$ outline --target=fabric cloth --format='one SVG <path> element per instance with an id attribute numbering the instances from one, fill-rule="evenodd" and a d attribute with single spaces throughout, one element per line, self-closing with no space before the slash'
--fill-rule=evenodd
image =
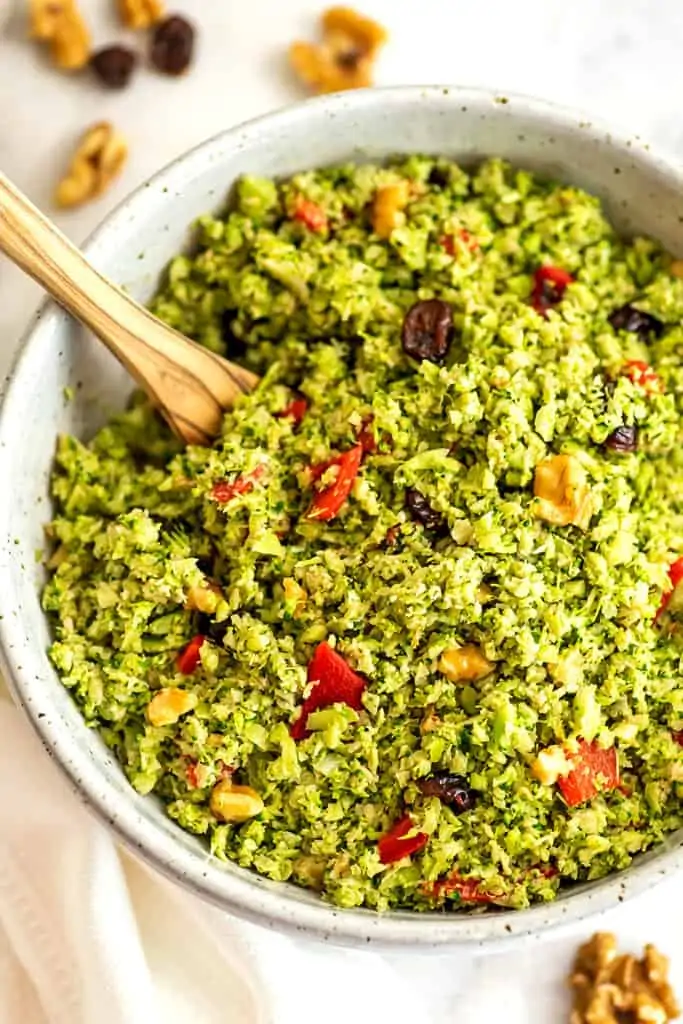
<path id="1" fill-rule="evenodd" d="M 284 936 L 240 921 L 206 905 L 123 854 L 75 796 L 6 694 L 0 698 L 0 1024 L 312 1024 L 416 1024 L 497 1024 L 503 1013 L 507 1024 L 556 1024 L 569 1018 L 564 980 L 577 938 L 542 944 L 526 952 L 474 960 L 457 954 L 442 956 L 392 955 L 341 950 Z M 683 925 L 670 909 L 682 905 L 683 887 L 678 881 L 607 917 L 599 926 L 617 930 L 625 946 L 636 950 L 649 939 L 676 956 L 679 989 L 683 991 Z M 579 932 L 581 938 L 598 926 L 593 921 Z"/>

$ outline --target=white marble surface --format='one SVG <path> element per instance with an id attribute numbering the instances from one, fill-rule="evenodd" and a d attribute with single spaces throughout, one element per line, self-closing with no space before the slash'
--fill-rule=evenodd
<path id="1" fill-rule="evenodd" d="M 180 81 L 169 81 L 144 70 L 126 93 L 105 93 L 86 76 L 71 79 L 54 71 L 24 37 L 23 0 L 14 0 L 12 17 L 0 41 L 0 169 L 12 178 L 75 239 L 80 241 L 125 194 L 171 158 L 224 127 L 296 99 L 301 93 L 287 72 L 283 49 L 292 38 L 312 31 L 314 16 L 323 4 L 309 0 L 178 0 L 173 9 L 186 11 L 202 27 L 197 62 L 191 74 Z M 362 9 L 384 21 L 392 35 L 378 69 L 378 84 L 441 82 L 494 86 L 496 90 L 534 93 L 610 119 L 683 158 L 683 121 L 679 115 L 683 83 L 683 6 L 674 0 L 475 0 L 363 0 Z M 105 117 L 113 120 L 130 139 L 131 161 L 117 185 L 100 201 L 75 212 L 56 214 L 49 199 L 76 137 L 87 124 Z M 631 940 L 654 939 L 678 948 L 678 974 L 683 970 L 683 933 L 676 914 L 666 912 L 683 898 L 683 883 L 679 882 L 620 911 L 610 922 Z M 39 297 L 37 289 L 0 258 L 0 374 L 6 372 L 24 325 Z M 522 958 L 502 958 L 481 995 L 481 1013 L 468 1019 L 498 1020 L 502 1004 L 512 1009 L 523 989 L 539 983 L 539 964 L 547 955 L 538 951 Z M 80 0 L 101 44 L 121 35 L 113 16 L 114 0 Z M 535 1020 L 563 1019 L 545 1012 L 565 960 L 554 958 L 533 1000 Z"/>
<path id="2" fill-rule="evenodd" d="M 9 23 L 0 39 L 0 167 L 41 207 L 50 211 L 68 234 L 80 241 L 124 195 L 150 174 L 182 151 L 231 124 L 297 99 L 301 92 L 287 70 L 283 52 L 289 40 L 312 31 L 321 0 L 180 0 L 171 6 L 194 17 L 201 27 L 197 64 L 189 76 L 173 82 L 144 69 L 124 93 L 106 93 L 86 75 L 70 77 L 52 70 L 42 52 L 25 40 L 25 0 L 0 0 L 0 16 L 11 10 Z M 527 92 L 579 107 L 621 123 L 659 145 L 683 153 L 683 122 L 680 117 L 683 38 L 683 7 L 674 0 L 572 0 L 369 0 L 361 6 L 388 26 L 392 36 L 378 67 L 377 84 L 444 82 L 491 86 L 501 91 Z M 131 159 L 123 176 L 105 197 L 81 210 L 62 214 L 50 209 L 52 191 L 81 129 L 100 118 L 111 118 L 130 139 Z M 0 373 L 4 369 L 39 292 L 14 270 L 0 260 Z M 114 0 L 80 0 L 100 45 L 123 35 L 114 16 Z"/>

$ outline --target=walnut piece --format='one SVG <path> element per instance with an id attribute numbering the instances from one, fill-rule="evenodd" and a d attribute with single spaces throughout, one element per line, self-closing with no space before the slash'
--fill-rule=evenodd
<path id="1" fill-rule="evenodd" d="M 240 823 L 260 814 L 264 807 L 263 801 L 259 794 L 252 788 L 246 785 L 233 785 L 231 779 L 225 779 L 215 784 L 210 797 L 210 807 L 213 814 L 219 819 L 225 822 Z"/>
<path id="2" fill-rule="evenodd" d="M 164 4 L 159 0 L 117 0 L 120 18 L 127 27 L 133 29 L 147 29 L 162 19 L 165 13 Z"/>
<path id="3" fill-rule="evenodd" d="M 388 185 L 378 188 L 373 201 L 372 212 L 372 226 L 376 234 L 385 239 L 390 237 L 394 229 L 400 226 L 405 220 L 405 216 L 402 212 L 408 202 L 410 195 L 409 184 L 406 180 L 397 183 Z"/>
<path id="4" fill-rule="evenodd" d="M 554 785 L 559 777 L 569 774 L 575 766 L 569 759 L 563 747 L 558 745 L 552 745 L 540 751 L 538 755 L 531 765 L 532 774 L 544 785 Z"/>
<path id="5" fill-rule="evenodd" d="M 30 30 L 33 37 L 50 45 L 52 60 L 57 67 L 66 70 L 78 70 L 87 64 L 91 51 L 91 41 L 90 34 L 74 0 L 30 0 Z"/>
<path id="6" fill-rule="evenodd" d="M 314 92 L 323 93 L 370 86 L 372 82 L 372 69 L 377 54 L 387 37 L 386 30 L 376 22 L 359 14 L 351 8 L 341 6 L 331 8 L 324 12 L 321 22 L 322 40 L 320 44 L 299 41 L 292 44 L 289 53 L 290 64 L 298 77 Z"/>
<path id="7" fill-rule="evenodd" d="M 58 205 L 64 207 L 72 207 L 85 203 L 102 193 L 121 170 L 128 154 L 127 145 L 122 135 L 108 122 L 101 122 L 90 127 L 84 134 L 73 157 L 67 174 L 59 184 L 56 191 L 55 198 Z"/>
<path id="8" fill-rule="evenodd" d="M 437 729 L 441 723 L 441 719 L 436 713 L 434 705 L 431 704 L 426 706 L 420 725 L 420 731 L 423 735 L 431 732 Z"/>
<path id="9" fill-rule="evenodd" d="M 495 666 L 482 653 L 479 648 L 474 645 L 465 645 L 459 648 L 452 648 L 445 650 L 442 654 L 438 664 L 438 669 L 452 681 L 457 682 L 473 681 L 483 678 L 491 673 Z"/>
<path id="10" fill-rule="evenodd" d="M 301 616 L 304 612 L 308 596 L 307 592 L 293 577 L 286 577 L 283 581 L 284 604 L 286 612 L 295 619 Z"/>
<path id="11" fill-rule="evenodd" d="M 319 856 L 309 855 L 302 855 L 294 861 L 292 865 L 294 873 L 299 880 L 314 889 L 318 890 L 322 889 L 326 864 L 325 859 Z"/>
<path id="12" fill-rule="evenodd" d="M 194 709 L 197 704 L 197 698 L 194 693 L 175 687 L 167 687 L 159 690 L 150 701 L 147 707 L 147 718 L 151 725 L 158 727 L 176 723 L 181 716 Z"/>
<path id="13" fill-rule="evenodd" d="M 578 459 L 570 455 L 556 455 L 542 461 L 535 467 L 534 494 L 537 499 L 535 513 L 538 517 L 556 525 L 575 525 L 583 529 L 587 528 L 592 512 L 592 502 L 585 469 Z"/>
<path id="14" fill-rule="evenodd" d="M 212 581 L 207 581 L 206 585 L 198 585 L 190 586 L 187 592 L 185 606 L 188 610 L 198 611 L 208 615 L 214 614 L 221 598 L 222 594 L 220 587 Z"/>
<path id="15" fill-rule="evenodd" d="M 678 1017 L 680 1011 L 673 991 L 668 981 L 668 960 L 653 945 L 647 945 L 641 960 L 630 954 L 617 955 L 616 937 L 609 933 L 597 933 L 578 949 L 569 982 L 574 994 L 574 1005 L 570 1024 L 664 1024 Z"/>

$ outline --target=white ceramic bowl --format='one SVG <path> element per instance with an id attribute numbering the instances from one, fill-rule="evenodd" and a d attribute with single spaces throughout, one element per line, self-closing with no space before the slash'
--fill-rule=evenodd
<path id="1" fill-rule="evenodd" d="M 88 337 L 59 309 L 48 303 L 31 326 L 11 378 L 0 416 L 0 640 L 7 679 L 51 756 L 86 802 L 129 848 L 172 879 L 219 906 L 253 921 L 347 945 L 423 949 L 465 947 L 491 951 L 581 920 L 643 890 L 683 865 L 683 831 L 676 834 L 621 874 L 565 891 L 555 903 L 526 910 L 479 914 L 375 913 L 335 909 L 293 885 L 269 882 L 245 870 L 210 859 L 205 845 L 170 822 L 155 799 L 138 797 L 95 732 L 88 730 L 47 659 L 48 628 L 38 600 L 44 575 L 33 554 L 43 544 L 42 525 L 49 519 L 48 482 L 57 433 L 68 431 L 87 438 L 112 408 L 122 405 L 131 383 L 126 375 L 99 343 Z M 181 158 L 146 184 L 112 214 L 87 245 L 86 252 L 95 265 L 143 301 L 150 299 L 168 259 L 188 244 L 190 225 L 202 212 L 223 207 L 230 184 L 241 174 L 287 175 L 297 170 L 342 160 L 381 159 L 395 153 L 426 152 L 446 154 L 468 162 L 493 153 L 587 188 L 603 197 L 609 214 L 624 232 L 641 231 L 657 237 L 675 253 L 683 253 L 683 179 L 681 172 L 642 146 L 564 110 L 527 98 L 495 96 L 486 92 L 432 87 L 353 92 L 307 102 L 228 131 Z M 75 401 L 64 401 L 66 386 L 74 388 Z"/>

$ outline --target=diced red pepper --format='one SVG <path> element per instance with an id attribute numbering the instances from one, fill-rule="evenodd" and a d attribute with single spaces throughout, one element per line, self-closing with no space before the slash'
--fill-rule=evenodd
<path id="1" fill-rule="evenodd" d="M 478 251 L 480 247 L 477 240 L 470 232 L 463 228 L 458 231 L 456 236 L 449 234 L 445 234 L 439 239 L 439 243 L 449 256 L 456 256 L 457 252 L 456 245 L 456 238 L 463 242 L 464 245 L 472 252 Z"/>
<path id="2" fill-rule="evenodd" d="M 197 768 L 199 763 L 195 760 L 193 760 L 187 765 L 186 772 L 186 779 L 189 786 L 194 789 L 199 788 L 199 781 Z"/>
<path id="3" fill-rule="evenodd" d="M 662 595 L 659 607 L 655 616 L 655 622 L 658 620 L 666 608 L 677 586 L 683 579 L 683 557 L 678 559 L 670 565 L 668 570 L 670 586 Z"/>
<path id="4" fill-rule="evenodd" d="M 378 840 L 378 851 L 380 859 L 383 864 L 390 864 L 416 853 L 426 845 L 429 839 L 428 833 L 418 832 L 411 836 L 407 834 L 414 830 L 414 825 L 409 815 L 405 815 L 383 836 Z"/>
<path id="5" fill-rule="evenodd" d="M 249 473 L 240 475 L 233 481 L 223 480 L 218 482 L 212 487 L 211 496 L 216 502 L 223 505 L 227 503 L 237 496 L 246 494 L 252 491 L 255 485 L 264 475 L 266 468 L 265 464 L 262 463 Z"/>
<path id="6" fill-rule="evenodd" d="M 506 897 L 489 893 L 482 889 L 482 881 L 474 878 L 464 878 L 456 872 L 450 876 L 432 883 L 427 883 L 422 887 L 424 894 L 432 898 L 437 898 L 452 892 L 458 892 L 463 902 L 473 903 L 505 905 L 507 901 Z M 559 876 L 559 871 L 557 867 L 549 864 L 537 865 L 523 873 L 516 884 L 523 884 L 536 873 L 549 880 Z"/>
<path id="7" fill-rule="evenodd" d="M 569 774 L 558 777 L 557 784 L 567 804 L 572 808 L 591 799 L 601 792 L 619 787 L 618 757 L 616 747 L 602 748 L 595 742 L 589 743 L 580 739 L 578 753 L 567 753 L 568 758 L 575 766 Z"/>
<path id="8" fill-rule="evenodd" d="M 537 313 L 545 317 L 549 309 L 560 301 L 567 286 L 573 282 L 574 278 L 564 269 L 550 265 L 542 265 L 534 272 L 534 282 L 531 297 L 531 304 Z"/>
<path id="9" fill-rule="evenodd" d="M 639 360 L 630 360 L 623 367 L 622 373 L 626 376 L 638 386 L 643 388 L 647 393 L 661 393 L 664 389 L 663 382 L 656 372 L 645 361 Z"/>
<path id="10" fill-rule="evenodd" d="M 683 730 L 672 731 L 672 736 L 674 740 L 679 746 L 683 747 Z"/>
<path id="11" fill-rule="evenodd" d="M 496 897 L 482 890 L 480 880 L 473 878 L 464 878 L 456 873 L 446 878 L 435 882 L 425 887 L 425 894 L 434 898 L 445 896 L 453 892 L 457 892 L 463 902 L 472 903 L 490 904 L 496 902 Z"/>
<path id="12" fill-rule="evenodd" d="M 397 524 L 389 528 L 385 536 L 385 543 L 387 547 L 393 547 L 397 540 L 400 532 L 400 524 Z"/>
<path id="13" fill-rule="evenodd" d="M 308 409 L 308 404 L 305 398 L 294 398 L 282 411 L 277 414 L 278 418 L 291 418 L 295 425 L 299 425 L 303 419 Z"/>
<path id="14" fill-rule="evenodd" d="M 192 638 L 185 648 L 179 653 L 176 659 L 176 665 L 179 672 L 186 675 L 192 674 L 196 669 L 200 662 L 200 650 L 207 637 L 203 635 L 199 634 Z"/>
<path id="15" fill-rule="evenodd" d="M 364 449 L 362 444 L 358 443 L 348 451 L 319 466 L 312 467 L 311 472 L 313 479 L 318 479 L 330 468 L 337 467 L 337 474 L 334 482 L 317 493 L 306 515 L 308 519 L 328 521 L 334 518 L 347 500 L 360 467 Z"/>
<path id="16" fill-rule="evenodd" d="M 304 739 L 310 734 L 307 728 L 308 715 L 312 712 L 336 703 L 345 703 L 356 711 L 362 708 L 362 695 L 366 684 L 364 679 L 352 670 L 343 657 L 336 652 L 327 642 L 321 642 L 316 648 L 307 669 L 307 680 L 315 685 L 302 705 L 299 716 L 290 728 L 290 735 L 297 741 Z"/>
<path id="17" fill-rule="evenodd" d="M 326 213 L 318 204 L 300 195 L 296 198 L 293 215 L 295 220 L 301 221 L 309 230 L 315 232 L 322 232 L 328 227 L 328 221 Z"/>
<path id="18" fill-rule="evenodd" d="M 198 761 L 194 758 L 189 760 L 185 773 L 188 785 L 192 788 L 199 788 L 206 784 L 207 780 L 210 776 L 210 771 L 206 766 L 200 765 Z M 217 776 L 220 780 L 231 778 L 236 769 L 219 760 L 217 763 Z"/>

